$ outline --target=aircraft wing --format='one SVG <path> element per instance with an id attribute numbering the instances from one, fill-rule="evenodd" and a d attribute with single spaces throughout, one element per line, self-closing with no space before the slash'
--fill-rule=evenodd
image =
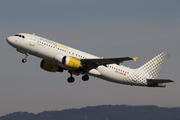
<path id="1" fill-rule="evenodd" d="M 99 66 L 100 65 L 115 64 L 113 63 L 117 64 L 122 63 L 124 61 L 132 60 L 137 61 L 135 60 L 139 57 L 132 58 L 128 57 L 124 57 L 122 58 L 102 58 L 98 59 L 100 58 L 96 59 L 81 59 L 82 65 L 85 67 L 91 68 L 95 68 Z"/>
<path id="2" fill-rule="evenodd" d="M 164 83 L 175 82 L 169 79 L 147 79 L 148 82 L 153 83 Z"/>

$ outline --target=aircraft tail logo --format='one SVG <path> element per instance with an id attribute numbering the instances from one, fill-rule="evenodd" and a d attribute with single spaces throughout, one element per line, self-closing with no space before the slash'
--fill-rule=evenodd
<path id="1" fill-rule="evenodd" d="M 163 52 L 161 53 L 155 57 L 151 60 L 146 63 L 136 70 L 140 71 L 144 71 L 143 72 L 148 74 L 148 78 L 150 79 L 154 79 L 158 78 L 158 77 L 162 70 L 170 55 L 171 54 L 165 53 L 167 52 Z"/>

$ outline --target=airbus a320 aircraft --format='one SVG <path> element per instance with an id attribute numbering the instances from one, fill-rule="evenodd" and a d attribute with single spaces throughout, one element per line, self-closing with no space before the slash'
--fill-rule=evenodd
<path id="1" fill-rule="evenodd" d="M 140 67 L 136 69 L 132 69 L 119 64 L 125 61 L 132 60 L 136 61 L 137 57 L 131 58 L 132 57 L 112 58 L 102 58 L 83 52 L 67 46 L 47 39 L 35 35 L 35 34 L 20 33 L 16 34 L 7 38 L 7 42 L 12 46 L 17 49 L 18 52 L 24 53 L 26 58 L 22 59 L 23 64 L 27 62 L 27 58 L 29 54 L 42 58 L 40 65 L 41 68 L 49 72 L 62 72 L 66 70 L 70 73 L 70 77 L 66 80 L 70 83 L 74 82 L 74 79 L 71 74 L 78 75 L 82 74 L 82 80 L 86 82 L 89 78 L 89 76 L 93 76 L 112 82 L 129 85 L 134 86 L 160 87 L 165 87 L 167 82 L 175 82 L 169 79 L 157 79 L 165 64 L 170 55 L 170 54 L 163 52 L 158 55 L 151 60 Z"/>

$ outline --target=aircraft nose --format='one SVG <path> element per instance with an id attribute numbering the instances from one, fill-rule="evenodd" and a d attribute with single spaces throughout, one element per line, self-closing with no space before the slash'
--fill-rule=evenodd
<path id="1" fill-rule="evenodd" d="M 6 37 L 6 41 L 11 45 L 12 45 L 14 40 L 12 36 L 11 36 L 7 38 Z"/>

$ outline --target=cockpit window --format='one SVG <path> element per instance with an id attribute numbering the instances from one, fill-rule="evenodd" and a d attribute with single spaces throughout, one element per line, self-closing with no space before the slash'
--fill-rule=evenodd
<path id="1" fill-rule="evenodd" d="M 21 37 L 22 38 L 26 38 L 22 35 L 16 34 L 15 36 Z"/>

